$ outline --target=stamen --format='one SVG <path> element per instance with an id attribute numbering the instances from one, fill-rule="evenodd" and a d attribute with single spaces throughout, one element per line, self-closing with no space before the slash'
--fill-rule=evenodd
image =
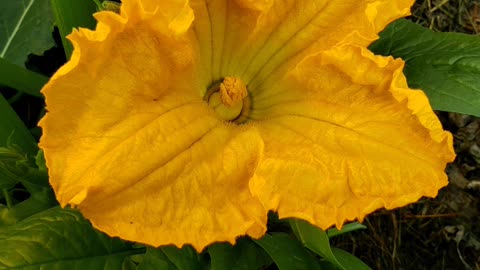
<path id="1" fill-rule="evenodd" d="M 243 81 L 234 77 L 225 77 L 222 82 L 216 82 L 208 89 L 204 97 L 204 99 L 220 118 L 227 121 L 234 122 L 239 124 L 245 122 L 248 118 L 248 114 L 250 110 L 250 101 L 249 101 L 247 88 Z"/>
<path id="2" fill-rule="evenodd" d="M 222 103 L 227 106 L 230 107 L 242 101 L 248 94 L 247 89 L 245 85 L 242 80 L 234 77 L 225 77 L 223 81 L 220 85 L 220 92 Z"/>

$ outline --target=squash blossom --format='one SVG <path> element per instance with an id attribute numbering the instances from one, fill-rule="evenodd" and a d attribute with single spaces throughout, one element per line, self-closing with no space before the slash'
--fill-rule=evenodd
<path id="1" fill-rule="evenodd" d="M 108 11 L 96 13 L 97 30 L 77 29 L 69 36 L 75 51 L 68 63 L 58 70 L 44 88 L 48 113 L 39 123 L 44 132 L 39 144 L 45 153 L 51 184 L 61 205 L 75 206 L 100 230 L 110 235 L 154 246 L 191 244 L 199 251 L 211 243 L 219 241 L 234 243 L 237 237 L 243 235 L 259 238 L 266 232 L 267 212 L 273 209 L 281 218 L 294 217 L 303 219 L 323 229 L 335 225 L 339 228 L 347 220 L 361 220 L 375 209 L 400 207 L 426 196 L 436 196 L 439 189 L 448 183 L 443 169 L 454 157 L 451 134 L 444 131 L 423 92 L 408 88 L 403 71 L 404 61 L 375 55 L 366 48 L 387 24 L 409 13 L 412 0 L 124 0 L 119 14 Z"/>

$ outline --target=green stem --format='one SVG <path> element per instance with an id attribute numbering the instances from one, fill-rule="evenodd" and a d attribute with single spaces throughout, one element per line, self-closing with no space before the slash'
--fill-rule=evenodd
<path id="1" fill-rule="evenodd" d="M 24 96 L 24 93 L 23 93 L 19 91 L 15 94 L 15 95 L 8 99 L 7 102 L 11 105 L 18 101 L 20 98 Z"/>
<path id="2" fill-rule="evenodd" d="M 11 209 L 13 205 L 10 197 L 8 193 L 7 188 L 6 190 L 4 187 L 3 192 L 7 206 L 7 208 Z"/>
<path id="3" fill-rule="evenodd" d="M 75 1 L 71 0 L 70 1 L 62 0 L 49 0 L 51 4 L 56 23 L 59 30 L 66 57 L 69 60 L 73 51 L 73 47 L 69 40 L 65 37 L 71 33 L 73 28 L 83 27 L 91 29 L 95 29 L 96 24 L 92 14 L 96 12 L 96 6 L 102 7 L 100 1 L 80 0 Z"/>
<path id="4" fill-rule="evenodd" d="M 7 86 L 13 88 L 17 90 L 34 96 L 41 97 L 40 90 L 43 86 L 48 80 L 48 77 L 42 75 L 31 71 L 11 63 L 4 59 L 0 57 L 0 85 Z"/>
<path id="5" fill-rule="evenodd" d="M 99 10 L 103 10 L 103 6 L 101 2 L 98 0 L 93 0 L 93 1 L 97 6 Z"/>

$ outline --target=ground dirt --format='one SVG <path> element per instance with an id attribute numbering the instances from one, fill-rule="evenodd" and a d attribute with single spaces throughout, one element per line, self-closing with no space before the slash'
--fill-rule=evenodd
<path id="1" fill-rule="evenodd" d="M 454 144 L 457 157 L 454 163 L 447 167 L 450 184 L 441 190 L 435 199 L 423 199 L 416 203 L 393 211 L 380 210 L 369 216 L 363 223 L 369 228 L 333 240 L 333 244 L 353 253 L 374 269 L 420 269 L 437 270 L 480 269 L 480 139 L 480 118 L 457 114 L 439 112 L 438 115 L 446 129 L 454 135 Z M 464 0 L 421 0 L 416 2 L 412 11 L 413 15 L 409 19 L 434 31 L 451 32 L 459 32 L 476 35 L 480 33 L 480 1 Z"/>

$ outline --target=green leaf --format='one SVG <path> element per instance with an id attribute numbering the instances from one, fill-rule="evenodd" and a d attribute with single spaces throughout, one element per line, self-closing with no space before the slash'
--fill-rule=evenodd
<path id="1" fill-rule="evenodd" d="M 50 6 L 50 2 L 45 0 L 10 0 L 6 1 L 2 1 L 0 12 L 0 48 L 0 56 L 17 65 L 23 67 L 29 53 L 40 55 L 46 50 L 55 45 L 52 35 L 53 25 L 53 14 Z"/>
<path id="2" fill-rule="evenodd" d="M 294 233 L 301 243 L 306 247 L 338 267 L 343 270 L 348 270 L 340 264 L 337 259 L 334 255 L 330 247 L 329 239 L 326 232 L 318 228 L 303 220 L 297 219 L 290 219 L 289 221 L 292 229 Z"/>
<path id="3" fill-rule="evenodd" d="M 33 215 L 41 212 L 58 205 L 54 195 L 52 189 L 48 188 L 45 188 L 40 191 L 35 192 L 26 200 L 14 205 L 11 209 L 5 208 L 1 210 L 0 219 L 0 227 L 6 225 L 11 225 L 21 221 Z M 5 228 L 1 229 L 4 230 Z"/>
<path id="4" fill-rule="evenodd" d="M 39 170 L 34 161 L 21 151 L 12 146 L 9 147 L 0 147 L 0 188 L 9 189 L 18 183 L 22 183 L 30 193 L 41 191 L 45 188 L 50 188 L 48 181 L 47 170 Z"/>
<path id="5" fill-rule="evenodd" d="M 47 77 L 37 73 L 31 71 L 11 63 L 4 59 L 0 57 L 0 85 L 7 86 L 28 94 L 39 97 L 42 97 L 40 90 L 43 86 L 48 80 Z"/>
<path id="6" fill-rule="evenodd" d="M 132 261 L 130 257 L 126 257 L 128 258 L 125 258 L 122 264 L 122 270 L 137 270 L 138 265 L 133 261 Z"/>
<path id="7" fill-rule="evenodd" d="M 66 38 L 67 35 L 71 33 L 74 28 L 83 27 L 93 29 L 95 26 L 95 21 L 92 15 L 96 10 L 96 6 L 94 1 L 88 0 L 71 0 L 67 1 L 63 0 L 42 0 L 45 1 L 51 1 L 54 12 L 56 24 L 59 29 L 60 34 L 62 39 L 62 42 L 67 59 L 70 58 L 73 48 L 70 42 Z"/>
<path id="8" fill-rule="evenodd" d="M 211 270 L 249 270 L 262 269 L 272 263 L 272 260 L 268 254 L 259 246 L 250 239 L 246 238 L 237 239 L 237 243 L 233 246 L 226 243 L 219 243 L 212 245 L 208 249 L 208 253 L 210 254 L 211 262 Z"/>
<path id="9" fill-rule="evenodd" d="M 388 55 L 403 58 L 406 62 L 405 73 L 410 87 L 423 89 L 427 95 L 433 108 L 439 110 L 480 116 L 480 37 L 456 33 L 436 33 L 403 19 L 390 24 L 380 35 L 380 39 L 371 45 L 370 49 L 377 54 Z"/>
<path id="10" fill-rule="evenodd" d="M 189 246 L 185 246 L 180 249 L 176 247 L 171 246 L 167 246 L 160 249 L 160 251 L 164 253 L 167 258 L 175 265 L 177 269 L 182 270 L 198 270 L 202 268 L 200 262 L 199 257 L 197 253 L 193 248 Z"/>
<path id="11" fill-rule="evenodd" d="M 0 121 L 1 125 L 0 132 L 0 146 L 7 146 L 8 141 L 11 145 L 15 145 L 21 148 L 25 153 L 33 155 L 38 151 L 35 140 L 20 118 L 19 118 L 15 112 L 10 106 L 3 96 L 0 93 Z"/>
<path id="12" fill-rule="evenodd" d="M 120 269 L 125 258 L 130 255 L 143 253 L 145 249 L 134 249 L 128 244 L 118 239 L 110 238 L 94 229 L 78 212 L 72 210 L 57 208 L 51 208 L 11 226 L 6 230 L 0 231 L 0 269 L 14 269 L 31 270 L 38 269 L 61 270 L 69 269 L 110 270 Z"/>
<path id="13" fill-rule="evenodd" d="M 180 249 L 176 247 L 170 246 L 159 248 L 148 248 L 146 253 L 138 267 L 137 270 L 158 270 L 156 269 L 165 270 L 200 270 L 205 268 L 204 262 L 200 260 L 198 253 L 190 246 L 185 246 Z"/>
<path id="14" fill-rule="evenodd" d="M 300 243 L 286 234 L 282 233 L 277 233 L 273 234 L 268 234 L 258 240 L 253 240 L 269 254 L 280 270 L 310 270 L 321 269 L 319 263 L 315 257 L 302 247 Z"/>
<path id="15" fill-rule="evenodd" d="M 346 224 L 343 226 L 341 230 L 334 228 L 327 230 L 327 234 L 328 238 L 332 238 L 333 237 L 351 232 L 357 230 L 364 229 L 368 228 L 366 226 L 357 222 L 351 222 L 353 223 Z"/>
<path id="16" fill-rule="evenodd" d="M 11 149 L 10 148 L 0 147 L 0 190 L 5 189 L 10 189 L 19 182 L 16 174 L 15 165 L 15 161 L 26 158 L 18 153 L 18 152 Z M 0 193 L 0 198 L 2 195 Z"/>
<path id="17" fill-rule="evenodd" d="M 337 259 L 346 269 L 363 270 L 371 270 L 371 268 L 358 258 L 351 254 L 341 249 L 336 248 L 332 248 L 332 251 L 334 255 Z"/>
<path id="18" fill-rule="evenodd" d="M 138 266 L 137 270 L 178 270 L 173 263 L 171 263 L 164 253 L 161 250 L 152 248 L 147 248 L 146 254 L 144 255 L 143 259 L 139 265 Z"/>
<path id="19" fill-rule="evenodd" d="M 102 9 L 104 10 L 111 11 L 116 13 L 120 13 L 120 9 L 121 5 L 117 2 L 113 1 L 105 0 L 102 3 Z"/>

